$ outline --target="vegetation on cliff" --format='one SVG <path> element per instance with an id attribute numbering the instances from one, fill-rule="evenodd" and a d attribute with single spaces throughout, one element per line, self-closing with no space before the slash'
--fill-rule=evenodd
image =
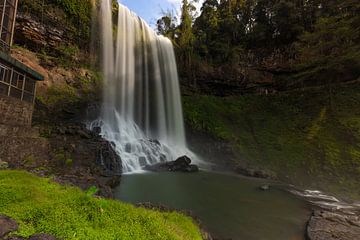
<path id="1" fill-rule="evenodd" d="M 208 81 L 209 76 L 203 68 L 226 66 L 246 72 L 248 68 L 274 73 L 273 84 L 276 89 L 281 90 L 292 88 L 300 88 L 304 86 L 323 85 L 353 80 L 357 79 L 360 73 L 360 18 L 360 5 L 358 1 L 348 0 L 344 1 L 340 0 L 325 1 L 319 0 L 302 1 L 282 0 L 246 0 L 242 1 L 232 0 L 207 0 L 203 2 L 199 15 L 197 15 L 192 1 L 183 0 L 180 21 L 178 25 L 175 17 L 170 12 L 158 20 L 157 25 L 158 32 L 171 38 L 175 44 L 178 58 L 180 74 L 184 80 L 194 88 L 201 86 L 201 81 Z M 231 70 L 214 80 L 226 82 L 231 78 Z M 245 79 L 239 79 L 240 83 Z"/>
<path id="2" fill-rule="evenodd" d="M 298 185 L 315 187 L 339 193 L 344 193 L 348 196 L 360 196 L 358 185 L 360 178 L 360 110 L 360 87 L 356 84 L 348 86 L 337 86 L 337 91 L 330 96 L 327 89 L 321 89 L 305 91 L 290 92 L 273 95 L 251 95 L 224 97 L 225 98 L 205 95 L 192 95 L 184 97 L 184 111 L 187 124 L 197 130 L 209 133 L 215 137 L 226 140 L 236 148 L 238 157 L 234 161 L 234 165 L 245 162 L 250 166 L 274 170 L 282 180 L 290 181 Z"/>
<path id="3" fill-rule="evenodd" d="M 191 218 L 187 217 L 175 212 L 166 212 L 162 213 L 142 208 L 135 208 L 134 206 L 117 201 L 98 198 L 93 197 L 94 189 L 84 192 L 76 188 L 67 186 L 61 186 L 52 182 L 50 179 L 40 178 L 26 172 L 20 171 L 0 171 L 0 212 L 16 220 L 20 225 L 20 229 L 16 234 L 23 237 L 27 237 L 36 233 L 46 233 L 51 234 L 61 239 L 177 239 L 202 239 L 200 231 Z"/>

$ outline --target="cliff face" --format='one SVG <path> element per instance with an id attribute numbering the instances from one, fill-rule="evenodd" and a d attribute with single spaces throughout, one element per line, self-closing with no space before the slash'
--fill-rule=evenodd
<path id="1" fill-rule="evenodd" d="M 97 69 L 91 64 L 92 60 L 89 51 L 89 34 L 85 31 L 91 28 L 89 19 L 83 16 L 89 16 L 91 12 L 78 12 L 90 1 L 51 1 L 25 0 L 19 2 L 19 6 L 14 39 L 15 44 L 11 51 L 12 56 L 38 72 L 44 76 L 45 80 L 37 83 L 37 93 L 32 120 L 33 126 L 8 126 L 0 123 L 0 140 L 2 147 L 0 153 L 0 160 L 7 162 L 10 168 L 26 169 L 42 175 L 54 175 L 56 181 L 79 186 L 84 189 L 94 186 L 99 187 L 101 196 L 112 197 L 111 188 L 118 184 L 122 168 L 121 160 L 117 155 L 111 144 L 101 138 L 98 134 L 87 129 L 83 122 L 97 117 L 101 86 L 101 76 Z M 93 115 L 89 114 L 90 106 L 92 110 Z M 115 176 L 115 179 L 104 177 Z M 80 5 L 70 5 L 78 2 Z"/>
<path id="2" fill-rule="evenodd" d="M 44 24 L 33 15 L 31 14 L 27 14 L 21 11 L 17 15 L 15 33 L 14 40 L 17 45 L 25 46 L 29 49 L 36 51 L 40 51 L 45 48 L 50 49 L 56 50 L 63 45 L 68 45 L 72 42 L 70 37 L 67 33 L 72 32 L 65 26 L 59 26 L 58 24 L 54 24 L 48 23 Z"/>

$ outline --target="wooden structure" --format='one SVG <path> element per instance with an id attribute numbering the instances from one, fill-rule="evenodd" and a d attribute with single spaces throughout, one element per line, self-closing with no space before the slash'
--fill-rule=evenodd
<path id="1" fill-rule="evenodd" d="M 22 101 L 33 103 L 35 99 L 36 89 L 36 81 L 40 81 L 44 79 L 43 76 L 26 66 L 9 55 L 11 46 L 12 45 L 14 32 L 16 15 L 18 0 L 0 0 L 0 75 L 0 94 L 19 99 Z"/>

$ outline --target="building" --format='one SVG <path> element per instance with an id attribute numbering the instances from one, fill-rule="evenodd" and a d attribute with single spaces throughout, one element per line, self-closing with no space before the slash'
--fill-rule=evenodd
<path id="1" fill-rule="evenodd" d="M 18 0 L 0 0 L 0 124 L 22 126 L 30 126 L 36 93 L 36 82 L 44 80 L 43 76 L 10 56 L 10 51 L 13 41 Z"/>

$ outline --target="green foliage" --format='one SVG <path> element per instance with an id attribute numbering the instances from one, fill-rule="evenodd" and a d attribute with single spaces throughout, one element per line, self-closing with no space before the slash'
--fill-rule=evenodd
<path id="1" fill-rule="evenodd" d="M 314 27 L 314 32 L 308 32 L 301 36 L 300 40 L 296 45 L 299 56 L 297 66 L 299 74 L 294 76 L 295 79 L 310 81 L 320 80 L 326 83 L 342 80 L 355 80 L 360 74 L 360 18 L 358 14 L 351 13 L 347 12 L 340 15 L 320 18 Z M 360 10 L 360 5 L 358 4 L 356 9 Z"/>
<path id="2" fill-rule="evenodd" d="M 52 182 L 48 179 L 39 178 L 26 172 L 18 171 L 0 171 L 0 213 L 7 215 L 14 219 L 20 224 L 20 228 L 17 233 L 19 236 L 26 237 L 36 233 L 46 233 L 51 234 L 61 239 L 100 239 L 104 240 L 113 239 L 189 239 L 202 239 L 199 230 L 190 218 L 175 212 L 163 213 L 158 212 L 141 208 L 135 208 L 134 206 L 117 201 L 91 197 L 91 195 L 82 192 L 78 189 L 73 187 L 61 186 Z"/>
<path id="3" fill-rule="evenodd" d="M 26 167 L 32 167 L 36 164 L 36 160 L 33 155 L 28 155 L 26 156 L 25 156 L 22 162 L 23 166 Z"/>
<path id="4" fill-rule="evenodd" d="M 51 3 L 53 3 L 57 6 L 64 10 L 64 11 L 71 21 L 76 30 L 79 37 L 84 40 L 79 44 L 83 43 L 86 43 L 86 41 L 90 40 L 91 18 L 92 11 L 92 7 L 91 0 L 47 0 Z"/>
<path id="5" fill-rule="evenodd" d="M 99 191 L 96 186 L 91 186 L 86 192 L 85 191 L 86 195 L 90 197 L 91 196 L 93 196 Z"/>
<path id="6" fill-rule="evenodd" d="M 72 166 L 73 164 L 73 160 L 70 158 L 69 158 L 65 160 L 65 165 L 68 166 Z"/>
<path id="7" fill-rule="evenodd" d="M 325 188 L 340 188 L 342 192 L 360 194 L 359 189 L 355 187 L 360 178 L 359 170 L 360 164 L 360 88 L 358 84 L 346 87 L 337 86 L 332 95 L 332 102 L 329 101 L 329 94 L 326 89 L 303 92 L 297 92 L 266 96 L 249 95 L 223 98 L 210 96 L 190 96 L 184 97 L 184 112 L 186 122 L 193 128 L 209 133 L 215 137 L 230 141 L 239 151 L 239 161 L 243 161 L 273 170 L 283 177 L 289 177 L 297 184 L 316 184 L 315 179 L 332 182 Z M 310 174 L 312 182 L 308 181 Z"/>
<path id="8" fill-rule="evenodd" d="M 46 96 L 38 96 L 37 99 L 43 104 L 48 106 L 63 105 L 71 104 L 80 100 L 78 94 L 77 94 L 75 89 L 70 87 L 70 86 L 65 85 L 67 86 L 57 87 L 50 87 L 46 90 L 48 91 Z"/>

